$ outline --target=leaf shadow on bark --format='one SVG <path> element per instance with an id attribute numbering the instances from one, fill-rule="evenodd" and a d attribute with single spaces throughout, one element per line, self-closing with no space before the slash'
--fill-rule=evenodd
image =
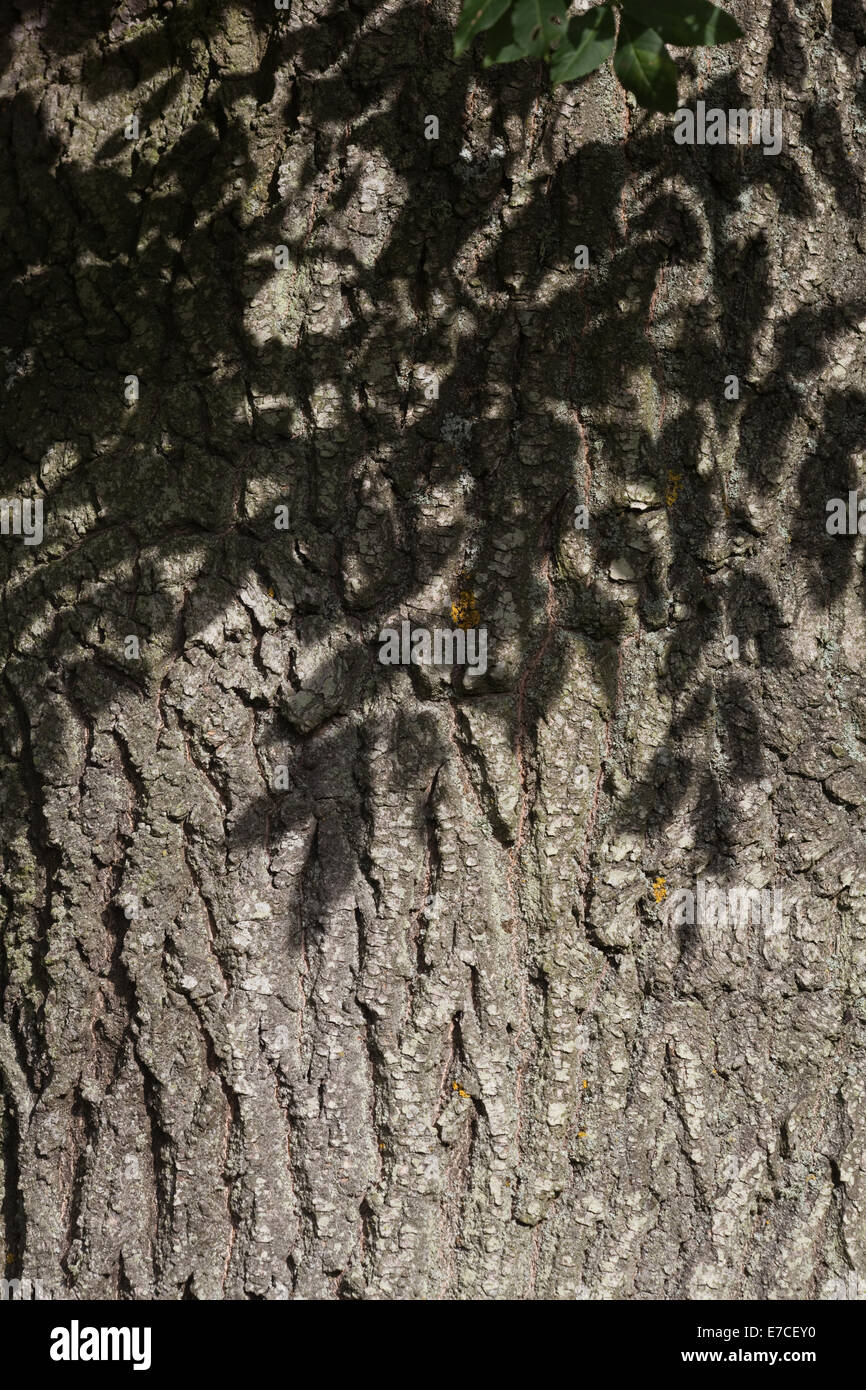
<path id="1" fill-rule="evenodd" d="M 399 83 L 382 110 L 364 116 L 391 58 L 383 33 L 358 37 L 355 8 L 281 38 L 269 5 L 253 7 L 263 62 L 253 71 L 226 71 L 209 48 L 202 107 L 170 147 L 120 168 L 127 142 L 115 131 L 90 164 L 66 158 L 25 89 L 1 105 L 0 138 L 32 172 L 27 233 L 13 231 L 3 269 L 12 325 L 3 341 L 14 364 L 30 352 L 40 371 L 16 375 L 4 482 L 13 490 L 36 482 L 69 522 L 37 555 L 10 554 L 6 619 L 15 649 L 7 674 L 39 730 L 39 772 L 48 787 L 70 744 L 59 697 L 71 697 L 91 738 L 114 704 L 126 728 L 146 720 L 183 744 L 200 790 L 177 823 L 187 826 L 210 875 L 217 875 L 220 822 L 225 870 L 281 832 L 288 839 L 327 819 L 328 863 L 312 847 L 304 887 L 315 921 L 297 920 L 290 941 L 299 955 L 318 947 L 319 920 L 353 888 L 360 864 L 375 907 L 378 888 L 362 843 L 338 832 L 336 771 L 350 764 L 360 800 L 346 815 L 369 822 L 370 747 L 356 716 L 379 707 L 388 674 L 377 664 L 377 632 L 398 611 L 433 626 L 449 617 L 422 606 L 426 575 L 473 566 L 488 594 L 514 586 L 516 654 L 507 672 L 470 691 L 435 687 L 435 703 L 497 702 L 500 724 L 535 757 L 542 723 L 564 694 L 574 633 L 586 639 L 611 727 L 619 717 L 619 663 L 608 659 L 627 638 L 662 631 L 675 596 L 695 613 L 672 631 L 660 683 L 674 707 L 660 750 L 624 797 L 602 768 L 600 830 L 609 818 L 658 833 L 699 784 L 698 833 L 724 853 L 726 793 L 762 775 L 760 697 L 752 677 L 729 673 L 712 647 L 733 621 L 765 667 L 782 669 L 791 659 L 777 595 L 708 544 L 710 532 L 747 546 L 756 534 L 743 505 L 728 508 L 721 468 L 702 479 L 691 467 L 711 420 L 724 428 L 720 361 L 750 362 L 773 303 L 761 235 L 732 247 L 722 209 L 770 178 L 792 223 L 813 213 L 809 191 L 787 153 L 769 165 L 759 150 L 674 153 L 668 138 L 644 120 L 621 150 L 597 138 L 557 160 L 552 125 L 538 140 L 554 171 L 515 212 L 505 158 L 461 160 L 458 119 L 437 148 L 418 153 L 428 74 L 414 78 L 397 37 Z M 850 479 L 864 411 L 862 393 L 841 389 L 820 405 L 817 467 L 804 462 L 791 547 L 823 598 L 852 583 L 854 557 L 815 538 L 815 496 Z M 302 195 L 315 188 L 306 226 L 286 228 L 276 162 L 252 212 L 244 204 L 260 171 L 242 106 L 276 93 L 285 60 L 294 66 L 283 112 L 288 139 L 319 112 L 346 116 L 343 145 L 322 129 L 299 173 Z M 589 579 L 575 581 L 568 498 L 581 499 L 588 447 L 597 463 L 621 455 L 663 493 L 673 469 L 689 476 L 683 502 L 651 508 L 665 519 L 663 541 L 636 548 L 645 533 L 623 498 L 608 490 L 592 508 Z M 221 37 L 228 5 L 209 3 L 172 10 L 165 32 L 121 42 L 115 66 L 87 68 L 94 93 L 106 98 L 156 76 L 192 36 Z M 535 77 L 472 73 L 447 59 L 451 30 L 431 19 L 426 56 L 443 83 L 437 100 L 468 123 L 471 101 L 505 99 L 529 131 L 541 99 Z M 802 397 L 790 391 L 781 403 L 766 381 L 741 410 L 737 462 L 758 499 L 772 492 Z M 364 195 L 365 156 L 404 179 L 409 193 L 372 261 L 331 228 Z M 701 261 L 710 252 L 719 329 L 708 333 L 700 305 L 688 305 L 661 349 L 648 332 L 662 278 Z M 836 332 L 864 307 L 862 300 L 797 312 L 776 331 L 782 368 L 804 350 L 803 374 L 817 380 Z M 233 696 L 248 718 L 264 782 L 288 766 L 289 794 L 253 791 L 203 723 Z M 20 15 L 50 15 L 41 44 L 55 57 L 78 53 L 104 23 L 105 6 L 76 11 L 22 3 Z M 263 343 L 245 322 L 245 307 L 285 272 L 305 294 Z M 851 166 L 830 114 L 814 105 L 814 130 L 833 139 L 828 179 L 852 219 Z M 540 561 L 552 564 L 556 631 L 532 675 L 526 728 L 517 730 L 516 689 L 547 637 Z M 724 784 L 705 757 L 671 759 L 714 709 L 729 770 Z M 311 261 L 338 270 L 340 313 L 316 331 Z M 468 518 L 439 525 L 422 510 L 426 489 L 454 490 L 464 475 Z M 180 95 L 182 75 L 170 74 L 141 106 L 142 127 L 157 125 Z M 622 551 L 641 557 L 633 612 L 605 576 Z M 425 771 L 455 757 L 437 722 L 425 712 L 419 734 Z M 477 768 L 469 777 L 504 849 L 515 845 Z M 620 212 L 637 177 L 658 187 L 628 228 Z M 575 228 L 600 257 L 583 281 L 570 267 Z M 134 370 L 144 395 L 119 431 L 120 383 Z M 212 1010 L 193 1004 L 222 1068 L 230 1055 Z M 421 409 L 417 364 L 443 372 L 437 404 Z M 210 703 L 185 705 L 185 677 L 209 666 Z M 499 556 L 503 520 L 526 535 L 505 574 Z M 459 330 L 449 348 L 435 316 L 436 296 L 450 301 Z M 138 635 L 146 657 L 132 668 L 118 655 L 125 635 Z M 730 82 L 709 89 L 707 104 L 743 105 Z M 289 543 L 273 526 L 274 507 L 287 501 L 293 517 Z M 354 548 L 361 588 L 345 584 L 339 561 Z M 372 515 L 373 548 L 358 544 L 358 516 Z M 217 954 L 230 982 L 233 959 L 216 926 Z M 288 246 L 291 271 L 274 270 L 274 245 Z M 149 767 L 130 744 L 129 767 L 144 781 Z M 673 389 L 685 407 L 669 419 L 662 403 Z M 254 655 L 235 664 L 225 655 L 247 640 Z M 776 466 L 761 448 L 770 435 L 780 443 Z M 456 279 L 455 266 L 472 255 L 475 273 Z M 158 913 L 178 912 L 165 885 Z M 406 24 L 422 23 L 423 7 L 407 6 Z M 44 971 L 48 933 L 32 962 Z M 36 1035 L 45 1018 L 28 1000 Z M 675 175 L 689 195 L 662 186 Z M 473 421 L 470 447 L 458 426 Z"/>

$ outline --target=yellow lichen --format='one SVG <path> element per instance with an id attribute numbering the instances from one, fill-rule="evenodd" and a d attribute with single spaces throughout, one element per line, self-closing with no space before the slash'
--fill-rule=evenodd
<path id="1" fill-rule="evenodd" d="M 475 596 L 471 588 L 471 582 L 472 576 L 462 570 L 458 576 L 459 591 L 457 597 L 451 606 L 451 617 L 454 625 L 465 630 L 476 627 L 480 622 L 480 613 Z"/>

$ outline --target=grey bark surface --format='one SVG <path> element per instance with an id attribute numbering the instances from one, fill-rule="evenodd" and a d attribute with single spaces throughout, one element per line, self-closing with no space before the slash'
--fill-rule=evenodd
<path id="1" fill-rule="evenodd" d="M 457 0 L 268 4 L 3 0 L 0 28 L 2 496 L 45 498 L 43 544 L 0 538 L 3 931 L 0 947 L 0 1239 L 8 1276 L 36 1278 L 57 1298 L 862 1298 L 865 1275 L 866 824 L 863 539 L 826 536 L 825 501 L 859 485 L 866 446 L 865 21 L 855 0 L 730 1 L 748 36 L 741 45 L 680 55 L 682 103 L 783 109 L 785 149 L 675 146 L 670 121 L 631 107 L 609 70 L 551 93 L 544 67 L 451 58 Z M 378 633 L 388 622 L 446 626 L 467 588 L 490 637 L 485 676 L 380 665 Z M 675 925 L 669 898 L 699 880 L 782 892 L 786 927 Z M 140 400 L 124 402 L 126 375 L 139 377 Z"/>

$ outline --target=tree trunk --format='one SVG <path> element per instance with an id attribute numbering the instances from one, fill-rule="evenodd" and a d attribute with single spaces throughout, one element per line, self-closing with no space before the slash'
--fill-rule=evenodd
<path id="1" fill-rule="evenodd" d="M 0 1192 L 6 1271 L 62 1298 L 842 1298 L 864 1296 L 864 990 L 866 986 L 866 826 L 863 539 L 826 533 L 827 501 L 858 487 L 865 443 L 864 20 L 858 0 L 730 0 L 747 40 L 679 55 L 682 105 L 782 111 L 785 146 L 676 144 L 673 121 L 631 106 L 609 69 L 552 93 L 543 64 L 483 69 L 480 55 L 451 58 L 458 0 L 273 3 L 7 0 L 1 4 L 3 498 L 44 500 L 44 539 L 2 535 L 2 870 Z M 382 664 L 380 632 L 412 627 L 487 629 L 488 667 Z"/>

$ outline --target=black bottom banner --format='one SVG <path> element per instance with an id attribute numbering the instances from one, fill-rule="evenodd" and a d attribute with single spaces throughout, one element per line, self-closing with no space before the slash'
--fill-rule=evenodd
<path id="1" fill-rule="evenodd" d="M 458 1350 L 462 1361 L 519 1344 L 523 1356 L 547 1366 L 557 1345 L 580 1376 L 603 1364 L 607 1371 L 681 1376 L 698 1380 L 709 1370 L 761 1367 L 772 1375 L 807 1371 L 825 1380 L 856 1360 L 863 1320 L 857 1302 L 593 1302 L 507 1304 L 491 1302 L 457 1307 L 395 1300 L 367 1313 L 326 1303 L 222 1302 L 99 1302 L 53 1301 L 22 1297 L 29 1291 L 21 1287 L 0 1302 L 0 1343 L 5 1369 L 18 1360 L 17 1382 L 25 1366 L 50 1382 L 111 1375 L 241 1374 L 261 1364 L 309 1375 L 318 1355 L 328 1376 L 338 1373 L 341 1353 L 350 1371 L 357 1370 L 359 1354 L 379 1362 L 389 1344 L 406 1372 L 415 1372 L 405 1333 L 421 1333 L 429 1350 L 421 1364 L 422 1374 L 436 1348 Z"/>

